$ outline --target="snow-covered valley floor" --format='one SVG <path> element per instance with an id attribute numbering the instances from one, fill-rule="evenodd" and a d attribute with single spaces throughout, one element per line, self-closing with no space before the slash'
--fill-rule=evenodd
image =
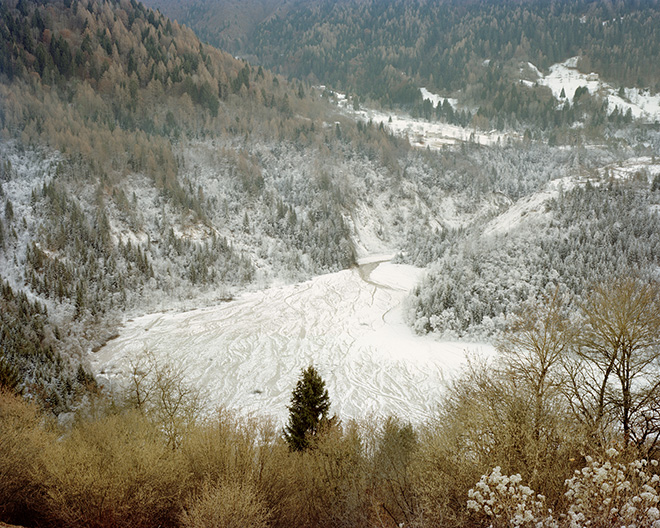
<path id="1" fill-rule="evenodd" d="M 493 354 L 491 345 L 439 341 L 415 335 L 403 321 L 402 302 L 423 271 L 410 266 L 392 264 L 380 258 L 365 259 L 357 268 L 317 277 L 307 282 L 247 293 L 232 301 L 217 306 L 180 313 L 159 313 L 138 318 L 127 323 L 119 336 L 92 356 L 92 366 L 100 382 L 117 386 L 126 378 L 131 359 L 147 349 L 162 361 L 182 369 L 188 382 L 201 389 L 210 408 L 222 406 L 244 413 L 272 417 L 284 423 L 291 394 L 302 369 L 313 363 L 326 382 L 332 404 L 331 411 L 343 419 L 393 414 L 413 422 L 420 422 L 431 416 L 448 380 L 465 362 L 467 354 Z"/>

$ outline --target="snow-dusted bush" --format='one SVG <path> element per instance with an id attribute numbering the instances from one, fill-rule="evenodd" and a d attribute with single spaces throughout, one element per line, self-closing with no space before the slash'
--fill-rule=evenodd
<path id="1" fill-rule="evenodd" d="M 580 470 L 576 470 L 573 477 L 565 481 L 567 506 L 566 513 L 558 515 L 546 508 L 544 496 L 535 494 L 532 489 L 521 484 L 522 479 L 519 474 L 510 476 L 502 475 L 500 467 L 494 468 L 490 475 L 483 475 L 475 487 L 468 491 L 467 509 L 488 520 L 492 528 L 505 527 L 549 527 L 586 528 L 606 527 L 611 528 L 660 528 L 660 476 L 651 470 L 659 465 L 657 460 L 635 460 L 626 464 L 615 461 L 619 454 L 616 449 L 609 449 L 606 454 L 608 459 L 601 463 L 588 456 L 586 460 L 588 465 Z"/>
<path id="2" fill-rule="evenodd" d="M 507 527 L 532 527 L 537 528 L 558 526 L 552 516 L 552 512 L 545 507 L 545 496 L 536 493 L 530 487 L 521 484 L 522 478 L 520 474 L 508 476 L 502 474 L 499 466 L 494 468 L 490 475 L 483 475 L 480 481 L 468 493 L 469 499 L 467 503 L 468 509 L 490 520 L 492 528 Z"/>
<path id="3" fill-rule="evenodd" d="M 659 466 L 657 460 L 636 460 L 627 464 L 617 463 L 613 460 L 619 455 L 615 449 L 609 449 L 606 455 L 611 459 L 601 463 L 587 456 L 588 465 L 580 471 L 576 470 L 574 476 L 566 481 L 567 488 L 566 497 L 569 501 L 568 518 L 570 528 L 582 528 L 606 526 L 610 527 L 647 528 L 660 528 L 660 510 L 658 509 L 660 485 L 660 476 L 651 473 L 651 468 Z"/>

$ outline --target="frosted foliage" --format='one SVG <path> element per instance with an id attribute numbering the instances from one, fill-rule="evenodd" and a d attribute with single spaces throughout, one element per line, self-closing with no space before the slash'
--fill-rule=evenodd
<path id="1" fill-rule="evenodd" d="M 570 528 L 583 528 L 603 526 L 635 528 L 660 528 L 659 492 L 660 477 L 650 471 L 659 464 L 656 460 L 636 460 L 627 464 L 615 463 L 613 459 L 618 455 L 616 449 L 610 449 L 607 454 L 611 459 L 601 463 L 587 456 L 588 465 L 580 471 L 576 471 L 574 476 L 566 481 L 567 491 L 565 495 L 570 502 L 568 516 Z"/>
<path id="2" fill-rule="evenodd" d="M 658 465 L 658 460 L 636 460 L 626 464 L 615 461 L 619 454 L 615 448 L 606 452 L 607 460 L 600 462 L 586 456 L 587 466 L 575 472 L 573 477 L 565 481 L 566 513 L 554 512 L 545 508 L 545 498 L 521 483 L 521 475 L 503 476 L 499 467 L 494 468 L 490 475 L 485 475 L 468 493 L 467 508 L 477 515 L 489 519 L 491 527 L 523 527 L 592 528 L 600 527 L 617 528 L 660 528 L 660 478 L 655 472 Z"/>
<path id="3" fill-rule="evenodd" d="M 520 474 L 508 476 L 502 474 L 499 466 L 494 468 L 490 475 L 484 475 L 474 488 L 469 489 L 467 507 L 479 515 L 490 519 L 492 528 L 507 527 L 527 527 L 531 528 L 554 527 L 558 526 L 545 506 L 545 496 L 536 493 L 529 487 L 521 484 L 522 478 Z"/>
<path id="4" fill-rule="evenodd" d="M 411 325 L 420 333 L 434 332 L 447 335 L 486 335 L 503 327 L 507 315 L 516 312 L 526 300 L 536 298 L 558 286 L 573 294 L 578 301 L 592 284 L 609 276 L 624 276 L 632 273 L 652 277 L 660 261 L 660 219 L 653 211 L 651 198 L 631 189 L 621 188 L 606 189 L 587 186 L 573 189 L 546 203 L 543 217 L 528 226 L 524 225 L 502 235 L 462 237 L 460 232 L 448 236 L 434 249 L 441 257 L 428 267 L 429 272 L 424 280 L 413 292 L 408 315 Z"/>

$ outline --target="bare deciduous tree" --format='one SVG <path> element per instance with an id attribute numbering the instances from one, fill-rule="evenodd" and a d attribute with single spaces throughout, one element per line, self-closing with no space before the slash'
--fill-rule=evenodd
<path id="1" fill-rule="evenodd" d="M 200 391 L 187 383 L 183 371 L 175 366 L 165 363 L 159 363 L 153 353 L 149 351 L 145 351 L 130 363 L 130 373 L 127 398 L 130 405 L 148 415 L 160 426 L 166 437 L 169 447 L 177 448 L 185 431 L 195 424 L 200 415 L 203 401 Z"/>
<path id="2" fill-rule="evenodd" d="M 585 361 L 585 368 L 581 377 L 574 380 L 575 389 L 583 393 L 581 397 L 585 403 L 590 398 L 592 402 L 590 407 L 583 405 L 583 409 L 591 415 L 591 421 L 596 430 L 601 429 L 606 424 L 607 413 L 612 413 L 622 430 L 625 445 L 643 443 L 653 438 L 652 429 L 656 429 L 655 438 L 660 437 L 660 432 L 657 428 L 658 400 L 656 393 L 660 386 L 660 377 L 657 370 L 657 365 L 660 359 L 660 285 L 655 282 L 646 282 L 633 278 L 623 278 L 596 286 L 581 308 L 585 323 L 577 340 L 579 356 Z"/>
<path id="3" fill-rule="evenodd" d="M 497 344 L 498 349 L 503 355 L 506 369 L 530 391 L 533 399 L 534 436 L 538 441 L 544 421 L 548 414 L 547 406 L 552 395 L 557 393 L 564 380 L 563 370 L 561 365 L 568 352 L 574 337 L 575 332 L 566 315 L 562 296 L 557 288 L 553 295 L 527 303 L 515 317 L 507 330 Z"/>

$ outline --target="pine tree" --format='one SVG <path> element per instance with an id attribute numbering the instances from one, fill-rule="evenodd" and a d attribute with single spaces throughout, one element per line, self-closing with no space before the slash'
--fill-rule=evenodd
<path id="1" fill-rule="evenodd" d="M 284 431 L 284 437 L 292 451 L 301 451 L 310 447 L 312 438 L 317 435 L 323 426 L 329 422 L 328 413 L 330 406 L 330 400 L 324 381 L 313 366 L 309 366 L 302 374 L 292 394 L 291 404 L 289 408 L 289 421 Z"/>
<path id="2" fill-rule="evenodd" d="M 3 357 L 0 355 L 0 390 L 7 390 L 11 392 L 20 393 L 19 384 L 20 386 L 20 376 L 16 368 Z"/>

